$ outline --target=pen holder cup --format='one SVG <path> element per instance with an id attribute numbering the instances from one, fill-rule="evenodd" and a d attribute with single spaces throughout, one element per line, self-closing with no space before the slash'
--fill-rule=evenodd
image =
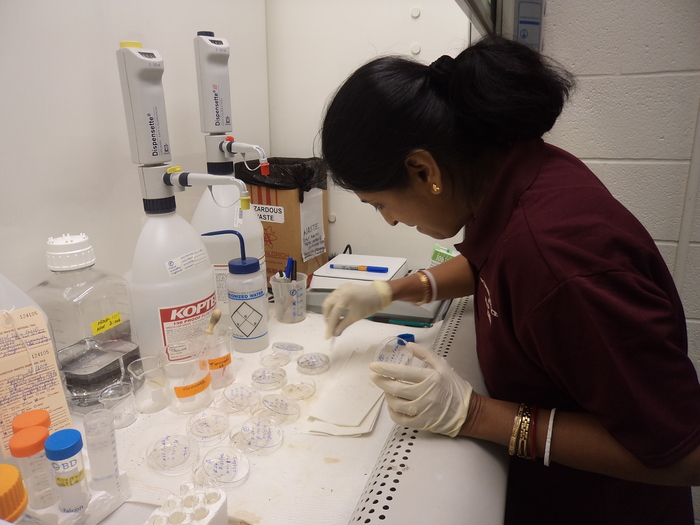
<path id="1" fill-rule="evenodd" d="M 292 281 L 275 274 L 270 279 L 274 300 L 275 312 L 277 320 L 284 323 L 296 323 L 304 320 L 306 316 L 306 291 L 307 275 L 299 272 L 296 280 Z"/>

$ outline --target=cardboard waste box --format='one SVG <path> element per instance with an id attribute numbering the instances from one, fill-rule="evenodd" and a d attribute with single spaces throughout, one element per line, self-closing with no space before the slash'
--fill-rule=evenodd
<path id="1" fill-rule="evenodd" d="M 266 279 L 269 286 L 269 278 L 280 270 L 284 272 L 289 256 L 297 261 L 297 271 L 309 275 L 328 261 L 328 239 L 327 182 L 326 173 L 318 158 L 280 158 L 268 157 L 270 172 L 267 176 L 261 175 L 259 169 L 249 171 L 243 162 L 235 164 L 235 176 L 246 183 L 251 197 L 251 204 L 263 224 L 267 273 Z"/>

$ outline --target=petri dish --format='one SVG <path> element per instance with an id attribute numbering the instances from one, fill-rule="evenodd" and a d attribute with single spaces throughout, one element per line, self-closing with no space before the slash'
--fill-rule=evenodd
<path id="1" fill-rule="evenodd" d="M 289 353 L 282 350 L 278 350 L 273 347 L 271 350 L 267 350 L 261 353 L 261 364 L 265 367 L 282 367 L 288 364 L 291 360 Z"/>
<path id="2" fill-rule="evenodd" d="M 315 353 L 307 353 L 302 355 L 297 359 L 297 363 L 299 372 L 312 375 L 324 373 L 330 368 L 330 360 L 328 354 L 317 352 Z"/>
<path id="3" fill-rule="evenodd" d="M 410 365 L 413 355 L 409 348 L 406 344 L 406 340 L 400 337 L 389 337 L 380 343 L 374 355 L 374 361 L 400 365 Z"/>
<path id="4" fill-rule="evenodd" d="M 277 367 L 265 367 L 254 371 L 251 377 L 252 385 L 259 390 L 272 390 L 282 388 L 287 382 L 286 373 L 284 369 Z"/>
<path id="5" fill-rule="evenodd" d="M 245 453 L 232 447 L 227 446 L 225 447 L 216 447 L 212 449 L 205 454 L 201 464 L 194 472 L 195 484 L 202 486 L 217 487 L 225 490 L 242 485 L 249 478 L 250 463 Z"/>
<path id="6" fill-rule="evenodd" d="M 315 393 L 315 381 L 309 377 L 296 382 L 287 384 L 282 390 L 282 394 L 285 398 L 297 401 L 309 398 Z"/>
<path id="7" fill-rule="evenodd" d="M 201 444 L 205 444 L 209 445 L 219 441 L 225 438 L 229 430 L 229 418 L 227 413 L 217 408 L 210 407 L 193 414 L 188 420 L 186 424 L 187 434 L 196 440 Z"/>
<path id="8" fill-rule="evenodd" d="M 260 417 L 261 412 L 264 412 L 264 417 L 268 417 L 272 424 L 278 425 L 295 421 L 299 417 L 300 409 L 299 405 L 294 401 L 277 394 L 268 394 L 262 398 L 262 409 L 255 413 L 255 417 Z"/>
<path id="9" fill-rule="evenodd" d="M 291 359 L 296 359 L 304 353 L 304 347 L 298 344 L 289 342 L 275 342 L 272 346 L 272 350 L 274 351 L 287 353 Z"/>
<path id="10" fill-rule="evenodd" d="M 235 413 L 248 410 L 252 411 L 258 408 L 260 401 L 260 396 L 259 392 L 248 385 L 240 383 L 234 383 L 227 386 L 223 391 L 221 398 L 217 403 L 217 407 L 228 413 Z"/>
<path id="11" fill-rule="evenodd" d="M 197 441 L 186 435 L 178 434 L 170 434 L 159 439 L 148 447 L 147 454 L 147 461 L 150 467 L 159 472 L 167 475 L 176 476 L 191 471 L 193 467 L 199 459 L 199 448 Z"/>
<path id="12" fill-rule="evenodd" d="M 254 417 L 243 423 L 239 432 L 232 436 L 232 440 L 235 445 L 242 450 L 262 455 L 271 453 L 280 448 L 283 441 L 284 432 L 279 426 L 272 424 L 270 420 L 263 418 L 256 418 Z"/>

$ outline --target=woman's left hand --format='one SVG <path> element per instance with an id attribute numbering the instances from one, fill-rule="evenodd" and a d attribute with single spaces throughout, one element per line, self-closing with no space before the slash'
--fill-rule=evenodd
<path id="1" fill-rule="evenodd" d="M 370 379 L 384 391 L 391 418 L 396 423 L 410 428 L 423 429 L 453 437 L 457 435 L 466 419 L 472 392 L 472 386 L 459 376 L 446 361 L 428 348 L 412 343 L 407 343 L 414 356 L 425 362 L 429 367 L 425 368 L 376 362 L 370 363 Z"/>

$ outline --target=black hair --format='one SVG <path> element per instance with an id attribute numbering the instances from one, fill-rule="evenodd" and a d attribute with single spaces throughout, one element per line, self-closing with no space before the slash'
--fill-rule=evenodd
<path id="1" fill-rule="evenodd" d="M 403 162 L 410 153 L 419 149 L 429 151 L 439 166 L 469 195 L 483 186 L 484 180 L 460 180 L 455 174 L 464 172 L 464 167 L 479 160 L 485 151 L 506 149 L 518 140 L 540 137 L 553 126 L 574 87 L 573 76 L 555 63 L 524 45 L 499 37 L 489 36 L 462 51 L 454 60 L 445 57 L 428 66 L 403 57 L 389 56 L 374 59 L 356 70 L 339 88 L 327 108 L 321 132 L 322 155 L 333 181 L 342 188 L 355 191 L 372 192 L 405 187 L 408 182 Z"/>

